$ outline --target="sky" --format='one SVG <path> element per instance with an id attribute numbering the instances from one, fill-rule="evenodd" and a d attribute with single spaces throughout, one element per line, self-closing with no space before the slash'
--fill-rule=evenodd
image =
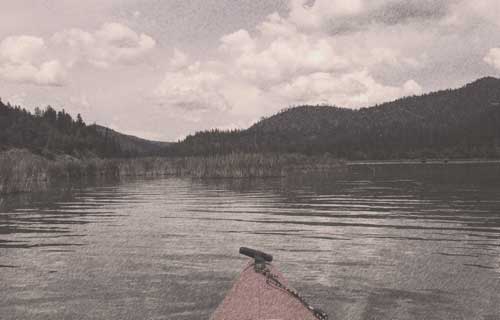
<path id="1" fill-rule="evenodd" d="M 31 110 L 49 105 L 75 115 L 80 112 L 87 123 L 98 123 L 122 132 L 154 140 L 175 141 L 199 130 L 245 128 L 261 118 L 273 114 L 286 107 L 304 104 L 327 104 L 350 108 L 366 107 L 405 96 L 461 86 L 478 78 L 500 75 L 500 0 L 176 0 L 18 0 L 0 2 L 0 98 Z"/>

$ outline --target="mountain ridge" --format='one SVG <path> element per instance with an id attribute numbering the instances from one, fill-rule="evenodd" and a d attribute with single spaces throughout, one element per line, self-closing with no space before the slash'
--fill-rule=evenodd
<path id="1" fill-rule="evenodd" d="M 356 110 L 324 105 L 318 106 L 307 105 L 288 108 L 272 116 L 259 121 L 245 130 L 226 132 L 216 130 L 201 132 L 189 136 L 171 149 L 171 153 L 195 155 L 235 152 L 293 152 L 309 154 L 329 153 L 339 157 L 355 159 L 377 159 L 435 157 L 500 157 L 498 142 L 500 138 L 500 79 L 493 77 L 483 77 L 456 89 L 446 89 L 415 96 L 404 97 L 388 102 Z"/>

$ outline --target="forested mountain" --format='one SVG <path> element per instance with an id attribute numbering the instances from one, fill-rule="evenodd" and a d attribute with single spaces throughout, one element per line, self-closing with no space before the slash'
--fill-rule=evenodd
<path id="1" fill-rule="evenodd" d="M 404 98 L 372 107 L 353 110 L 329 106 L 303 106 L 287 109 L 271 117 L 258 122 L 248 129 L 239 131 L 221 131 L 215 130 L 196 133 L 168 149 L 168 154 L 185 155 L 195 155 L 237 152 L 295 152 L 309 154 L 321 154 L 328 153 L 334 156 L 352 159 L 380 159 L 434 157 L 500 157 L 500 79 L 486 77 L 458 89 L 445 90 L 423 95 Z"/>
<path id="2" fill-rule="evenodd" d="M 36 108 L 34 114 L 18 106 L 12 106 L 8 103 L 3 103 L 0 99 L 0 151 L 15 148 L 25 148 L 35 153 L 50 157 L 62 154 L 69 155 L 79 158 L 98 157 L 104 158 L 137 156 L 157 154 L 164 145 L 154 142 L 130 136 L 120 134 L 110 129 L 95 125 L 86 125 L 79 114 L 74 120 L 71 115 L 62 110 L 58 112 L 49 106 L 43 110 Z"/>

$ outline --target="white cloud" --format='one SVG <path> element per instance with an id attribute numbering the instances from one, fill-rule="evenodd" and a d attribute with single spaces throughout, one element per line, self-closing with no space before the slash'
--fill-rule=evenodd
<path id="1" fill-rule="evenodd" d="M 99 44 L 101 44 L 100 50 L 96 52 L 96 60 L 112 62 L 127 62 L 140 57 L 156 46 L 156 40 L 145 34 L 139 34 L 127 27 L 118 23 L 105 23 L 95 34 Z"/>
<path id="2" fill-rule="evenodd" d="M 34 84 L 44 86 L 61 86 L 67 82 L 68 70 L 74 67 L 76 62 L 85 61 L 97 67 L 108 67 L 115 64 L 133 63 L 139 60 L 152 50 L 156 45 L 155 40 L 144 34 L 139 34 L 127 27 L 117 23 L 104 23 L 100 29 L 92 33 L 79 29 L 70 29 L 55 33 L 47 44 L 43 38 L 24 35 L 6 37 L 0 43 L 0 77 L 8 81 Z"/>
<path id="3" fill-rule="evenodd" d="M 410 80 L 399 87 L 384 85 L 378 82 L 366 71 L 348 73 L 341 76 L 336 76 L 330 73 L 319 72 L 307 75 L 303 75 L 274 87 L 271 90 L 276 94 L 280 96 L 286 101 L 293 101 L 293 104 L 335 104 L 339 106 L 350 107 L 357 107 L 365 105 L 389 101 L 404 95 L 409 95 L 416 94 L 421 92 L 421 88 L 414 80 Z"/>
<path id="4" fill-rule="evenodd" d="M 36 83 L 40 84 L 51 85 L 61 85 L 64 83 L 66 76 L 66 72 L 61 63 L 57 60 L 51 60 L 41 64 L 38 72 L 36 75 Z"/>
<path id="5" fill-rule="evenodd" d="M 53 60 L 42 63 L 39 67 L 29 63 L 17 64 L 7 64 L 0 66 L 0 76 L 5 79 L 16 82 L 32 83 L 32 84 L 52 86 L 60 86 L 64 84 L 66 77 L 66 72 L 60 62 L 56 60 Z"/>
<path id="6" fill-rule="evenodd" d="M 500 71 L 500 48 L 493 48 L 489 50 L 488 54 L 484 57 L 484 61 L 495 68 Z"/>
<path id="7" fill-rule="evenodd" d="M 43 39 L 38 37 L 22 35 L 20 36 L 13 36 L 7 37 L 0 42 L 0 59 L 12 63 L 17 63 L 21 64 L 27 62 L 32 62 L 38 55 L 44 51 L 45 47 L 45 43 Z"/>
<path id="8" fill-rule="evenodd" d="M 346 68 L 349 64 L 348 60 L 342 57 L 336 52 L 334 39 L 327 37 L 321 37 L 300 32 L 287 21 L 276 14 L 272 14 L 261 24 L 257 28 L 256 36 L 252 38 L 246 30 L 240 30 L 234 33 L 226 35 L 221 38 L 221 48 L 223 53 L 228 53 L 229 57 L 224 59 L 224 63 L 231 66 L 234 72 L 238 73 L 245 79 L 253 82 L 260 87 L 264 87 L 281 82 L 299 73 L 330 72 Z"/>
<path id="9" fill-rule="evenodd" d="M 296 34 L 296 37 L 284 38 L 278 38 L 274 40 L 262 49 L 258 51 L 246 52 L 237 57 L 235 61 L 236 70 L 240 70 L 244 76 L 255 81 L 263 86 L 267 86 L 271 83 L 281 82 L 297 74 L 320 72 L 328 72 L 342 69 L 347 67 L 349 63 L 347 60 L 337 54 L 334 48 L 334 43 L 328 39 L 309 37 L 303 34 Z"/>
<path id="10" fill-rule="evenodd" d="M 62 56 L 68 67 L 73 67 L 75 63 L 82 59 L 91 59 L 91 55 L 87 52 L 92 48 L 97 47 L 95 37 L 91 33 L 78 29 L 68 29 L 54 34 L 51 38 L 51 43 Z"/>
<path id="11" fill-rule="evenodd" d="M 162 104 L 166 104 L 173 107 L 190 111 L 195 110 L 227 110 L 229 105 L 221 91 L 223 85 L 222 76 L 214 71 L 199 70 L 195 63 L 182 70 L 170 72 L 167 72 L 163 80 L 155 90 L 155 94 Z"/>
<path id="12" fill-rule="evenodd" d="M 51 39 L 53 44 L 61 49 L 65 54 L 65 59 L 70 66 L 79 61 L 85 61 L 95 66 L 104 68 L 109 67 L 114 64 L 128 64 L 138 62 L 156 46 L 156 41 L 151 37 L 145 34 L 138 34 L 127 26 L 117 23 L 105 23 L 99 29 L 92 33 L 79 29 L 70 29 L 55 33 Z"/>
<path id="13" fill-rule="evenodd" d="M 272 113 L 288 105 L 325 103 L 348 107 L 359 107 L 394 99 L 404 95 L 418 94 L 423 90 L 414 79 L 404 79 L 399 86 L 382 84 L 371 73 L 377 68 L 401 70 L 421 68 L 421 51 L 418 56 L 412 56 L 413 50 L 394 48 L 372 38 L 365 39 L 363 33 L 356 34 L 354 43 L 319 30 L 309 31 L 293 14 L 294 10 L 304 15 L 315 15 L 317 21 L 337 16 L 356 15 L 365 9 L 361 1 L 337 1 L 339 6 L 330 10 L 327 1 L 316 1 L 312 6 L 299 9 L 303 1 L 292 1 L 290 17 L 283 17 L 276 13 L 270 15 L 251 32 L 241 29 L 221 37 L 218 50 L 214 56 L 186 67 L 187 57 L 175 50 L 170 64 L 173 71 L 169 71 L 155 92 L 163 105 L 194 111 L 222 110 L 250 117 L 265 115 Z M 389 37 L 391 41 L 401 40 L 401 34 L 393 34 Z M 172 68 L 180 64 L 184 68 Z"/>
<path id="14" fill-rule="evenodd" d="M 220 48 L 231 53 L 242 54 L 240 53 L 250 52 L 255 50 L 256 44 L 247 31 L 243 29 L 241 29 L 233 33 L 223 36 L 220 40 L 221 44 Z"/>
<path id="15" fill-rule="evenodd" d="M 60 61 L 54 59 L 45 61 L 44 58 L 47 54 L 47 49 L 43 38 L 22 35 L 20 36 L 11 36 L 4 39 L 0 42 L 0 77 L 6 80 L 15 82 L 28 83 L 39 85 L 56 86 L 63 85 L 66 79 L 66 72 Z"/>
<path id="16" fill-rule="evenodd" d="M 138 34 L 129 28 L 121 24 L 117 23 L 104 23 L 99 30 L 97 30 L 94 34 L 104 42 L 111 44 L 115 43 L 117 47 L 124 46 L 135 46 L 139 39 Z"/>

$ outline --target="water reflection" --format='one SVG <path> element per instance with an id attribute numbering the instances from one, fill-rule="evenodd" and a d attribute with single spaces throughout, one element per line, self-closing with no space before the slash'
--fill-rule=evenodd
<path id="1" fill-rule="evenodd" d="M 462 176 L 457 168 L 447 169 L 452 176 L 425 174 L 426 167 L 408 170 L 390 166 L 371 168 L 355 167 L 345 176 L 315 176 L 262 180 L 226 180 L 194 181 L 183 179 L 148 180 L 85 188 L 50 194 L 2 198 L 0 222 L 0 313 L 3 319 L 125 319 L 205 319 L 220 301 L 245 261 L 236 254 L 239 246 L 253 246 L 274 253 L 279 266 L 297 288 L 336 319 L 370 319 L 383 318 L 406 319 L 492 318 L 499 315 L 500 293 L 500 184 L 480 174 L 487 172 L 480 166 L 476 172 L 469 165 Z"/>

